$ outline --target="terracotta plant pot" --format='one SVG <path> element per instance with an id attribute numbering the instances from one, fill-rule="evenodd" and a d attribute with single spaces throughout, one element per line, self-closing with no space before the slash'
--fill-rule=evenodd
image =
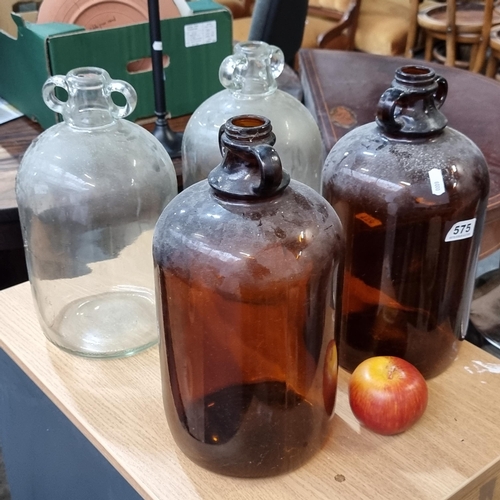
<path id="1" fill-rule="evenodd" d="M 146 22 L 148 18 L 148 9 L 147 0 L 44 0 L 40 7 L 37 22 L 42 23 L 59 22 L 79 25 L 89 30 L 127 25 Z M 179 10 L 173 0 L 160 0 L 160 15 L 161 19 L 177 17 L 180 15 Z"/>

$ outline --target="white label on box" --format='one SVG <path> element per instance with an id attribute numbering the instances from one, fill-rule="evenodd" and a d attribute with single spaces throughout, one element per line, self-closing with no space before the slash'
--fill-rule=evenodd
<path id="1" fill-rule="evenodd" d="M 430 181 L 431 186 L 431 190 L 434 195 L 439 195 L 445 193 L 445 188 L 442 174 L 441 170 L 436 168 L 432 168 L 428 173 Z"/>
<path id="2" fill-rule="evenodd" d="M 185 45 L 187 47 L 191 47 L 213 43 L 217 42 L 217 28 L 215 20 L 204 22 L 184 25 Z"/>
<path id="3" fill-rule="evenodd" d="M 476 218 L 472 218 L 474 219 L 465 220 L 455 223 L 448 232 L 445 238 L 445 242 L 460 240 L 472 237 L 475 228 Z"/>

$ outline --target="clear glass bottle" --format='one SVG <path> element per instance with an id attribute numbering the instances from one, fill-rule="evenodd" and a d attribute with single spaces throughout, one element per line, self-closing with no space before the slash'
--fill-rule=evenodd
<path id="1" fill-rule="evenodd" d="M 222 163 L 210 173 L 209 178 L 182 191 L 164 211 L 156 226 L 153 243 L 160 323 L 160 349 L 164 402 L 170 429 L 181 450 L 198 465 L 222 474 L 246 477 L 268 476 L 285 472 L 299 466 L 321 447 L 326 437 L 328 423 L 334 411 L 337 381 L 337 353 L 334 326 L 335 305 L 333 301 L 336 271 L 343 247 L 339 220 L 331 206 L 316 192 L 303 184 L 289 179 L 272 145 L 274 140 L 269 120 L 258 116 L 245 115 L 231 118 L 221 129 Z"/>
<path id="2" fill-rule="evenodd" d="M 171 159 L 155 137 L 137 124 L 122 119 L 134 110 L 137 95 L 129 83 L 111 79 L 107 72 L 99 68 L 88 67 L 72 70 L 65 76 L 57 75 L 48 79 L 43 88 L 43 98 L 50 109 L 62 114 L 64 121 L 49 128 L 33 141 L 23 158 L 18 172 L 16 190 L 29 276 L 41 326 L 48 339 L 63 349 L 76 354 L 98 357 L 130 355 L 156 343 L 158 338 L 154 299 L 154 285 L 151 246 L 154 226 L 162 210 L 177 192 L 176 176 Z M 127 102 L 124 106 L 116 106 L 111 97 L 112 92 L 122 94 Z M 63 102 L 55 95 L 56 88 L 67 91 L 67 101 Z"/>
<path id="3" fill-rule="evenodd" d="M 233 55 L 227 57 L 220 66 L 219 75 L 220 80 L 225 89 L 210 97 L 197 108 L 189 120 L 184 133 L 182 147 L 182 172 L 183 186 L 187 187 L 207 177 L 211 169 L 222 160 L 217 139 L 220 127 L 231 117 L 244 114 L 262 115 L 270 119 L 276 138 L 276 149 L 286 170 L 290 173 L 292 179 L 302 182 L 319 192 L 324 158 L 324 152 L 319 129 L 312 115 L 302 103 L 287 93 L 277 88 L 276 78 L 282 73 L 284 65 L 284 57 L 281 50 L 264 42 L 250 41 L 236 44 Z"/>
<path id="4" fill-rule="evenodd" d="M 407 359 L 428 378 L 440 373 L 455 359 L 460 342 L 466 335 L 476 266 L 489 191 L 489 173 L 484 157 L 477 146 L 461 133 L 447 126 L 447 121 L 440 109 L 447 95 L 447 82 L 425 66 L 403 66 L 396 71 L 393 86 L 383 94 L 378 105 L 376 121 L 354 129 L 339 140 L 328 155 L 324 168 L 323 194 L 339 214 L 346 236 L 346 256 L 342 284 L 342 315 L 339 350 L 341 366 L 351 371 L 363 360 L 373 355 L 394 355 Z"/>

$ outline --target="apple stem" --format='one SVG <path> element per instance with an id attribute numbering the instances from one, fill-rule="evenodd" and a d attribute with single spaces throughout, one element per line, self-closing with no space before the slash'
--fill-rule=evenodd
<path id="1" fill-rule="evenodd" d="M 396 367 L 395 366 L 391 366 L 390 368 L 389 366 L 388 377 L 390 379 L 392 379 L 395 371 L 396 371 Z"/>

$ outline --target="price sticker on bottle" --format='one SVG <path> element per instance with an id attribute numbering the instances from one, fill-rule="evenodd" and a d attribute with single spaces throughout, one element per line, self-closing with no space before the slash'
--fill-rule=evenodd
<path id="1" fill-rule="evenodd" d="M 445 242 L 455 241 L 470 238 L 474 233 L 476 218 L 472 218 L 474 219 L 465 220 L 455 223 L 449 230 L 445 238 Z"/>
<path id="2" fill-rule="evenodd" d="M 431 187 L 431 192 L 435 195 L 439 196 L 445 192 L 445 187 L 443 178 L 441 170 L 436 168 L 432 168 L 428 173 L 429 178 Z"/>
<path id="3" fill-rule="evenodd" d="M 362 221 L 367 225 L 370 227 L 376 227 L 382 225 L 382 222 L 379 220 L 364 212 L 363 213 L 359 213 L 355 215 L 356 218 Z"/>

